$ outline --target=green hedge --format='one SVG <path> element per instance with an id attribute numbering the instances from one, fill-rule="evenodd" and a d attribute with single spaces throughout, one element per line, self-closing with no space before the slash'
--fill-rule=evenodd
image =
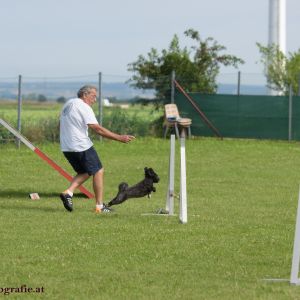
<path id="1" fill-rule="evenodd" d="M 119 108 L 120 109 L 115 109 L 108 115 L 103 117 L 103 126 L 112 131 L 121 134 L 131 134 L 137 136 L 161 136 L 161 132 L 162 122 L 160 118 L 153 121 L 149 119 L 140 117 L 136 113 L 132 114 L 123 109 Z M 45 142 L 43 141 L 55 142 L 59 141 L 59 118 L 49 117 L 51 118 L 43 118 L 36 120 L 30 120 L 28 119 L 22 123 L 22 129 L 21 133 L 29 140 L 33 142 Z M 1 125 L 0 127 L 0 143 L 6 143 L 13 140 L 13 135 Z M 3 116 L 1 116 L 15 128 L 17 127 L 16 121 L 10 120 Z M 95 133 L 90 132 L 91 137 L 95 139 Z"/>

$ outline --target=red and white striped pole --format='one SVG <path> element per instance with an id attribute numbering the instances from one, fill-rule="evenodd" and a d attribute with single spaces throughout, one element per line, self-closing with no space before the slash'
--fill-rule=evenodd
<path id="1" fill-rule="evenodd" d="M 58 165 L 44 153 L 38 148 L 36 147 L 30 142 L 22 135 L 16 130 L 6 122 L 2 119 L 0 119 L 0 123 L 16 137 L 22 142 L 30 149 L 34 152 L 42 159 L 46 162 L 54 169 L 57 171 L 70 182 L 73 180 L 73 177 Z M 89 198 L 94 198 L 94 195 L 90 192 L 84 187 L 80 185 L 79 190 Z"/>

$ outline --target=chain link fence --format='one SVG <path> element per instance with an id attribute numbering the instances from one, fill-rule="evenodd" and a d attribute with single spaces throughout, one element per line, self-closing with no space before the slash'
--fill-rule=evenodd
<path id="1" fill-rule="evenodd" d="M 130 86 L 130 76 L 103 74 L 99 73 L 89 75 L 57 77 L 32 77 L 28 76 L 5 78 L 0 78 L 0 104 L 6 104 L 0 106 L 0 117 L 8 121 L 16 128 L 29 137 L 37 139 L 42 127 L 47 133 L 47 140 L 58 141 L 58 133 L 57 126 L 60 108 L 66 100 L 76 96 L 77 91 L 84 85 L 89 84 L 97 87 L 102 100 L 107 99 L 106 105 L 114 101 L 120 104 L 133 100 L 135 101 L 155 98 L 155 87 L 166 86 L 172 97 L 172 80 L 171 75 L 158 78 L 155 84 L 145 89 L 138 90 Z M 198 104 L 224 134 L 224 136 L 239 137 L 277 138 L 286 139 L 286 130 L 287 118 L 287 113 L 288 102 L 287 98 L 265 98 L 268 93 L 264 74 L 235 72 L 233 73 L 220 73 L 217 78 L 217 95 L 202 95 L 198 93 L 192 94 Z M 176 102 L 179 106 L 182 114 L 193 119 L 193 135 L 210 135 L 201 122 L 182 95 L 176 93 Z M 100 123 L 104 122 L 111 126 L 111 121 L 107 118 L 109 110 L 103 107 L 104 101 L 100 101 L 94 109 Z M 297 98 L 295 98 L 293 106 L 293 138 L 298 139 L 297 127 L 298 113 Z M 261 116 L 262 111 L 270 112 L 276 110 L 279 106 L 284 107 L 277 119 L 269 116 Z M 0 137 L 1 141 L 13 139 L 7 132 L 0 127 Z M 124 123 L 127 115 L 119 110 L 113 118 L 121 117 Z M 147 135 L 147 128 L 144 125 L 143 134 Z M 262 128 L 270 127 L 269 134 Z M 258 126 L 264 133 L 257 133 Z M 242 119 L 247 116 L 248 120 L 243 123 Z M 139 122 L 136 118 L 130 123 Z M 252 130 L 251 135 L 246 127 Z M 129 127 L 134 130 L 133 123 Z M 180 77 L 178 81 L 184 86 L 184 82 L 180 82 Z M 152 134 L 151 129 L 148 134 Z M 256 98 L 259 94 L 260 98 Z M 33 128 L 37 128 L 36 132 Z"/>
<path id="2" fill-rule="evenodd" d="M 9 78 L 0 78 L 0 117 L 10 123 L 29 139 L 33 141 L 43 141 L 41 140 L 55 141 L 59 141 L 58 130 L 58 123 L 61 106 L 69 99 L 77 96 L 77 91 L 84 85 L 93 85 L 99 90 L 99 97 L 103 100 L 96 103 L 93 108 L 100 124 L 106 125 L 120 133 L 124 132 L 137 133 L 137 135 L 147 135 L 147 128 L 146 119 L 143 121 L 140 116 L 137 116 L 137 108 L 129 115 L 124 108 L 128 108 L 128 101 L 138 101 L 140 99 L 148 99 L 154 97 L 154 90 L 139 90 L 132 88 L 128 82 L 131 77 L 125 76 L 105 74 L 97 73 L 99 74 L 63 77 L 37 77 L 21 76 Z M 15 139 L 0 125 L 0 142 L 7 142 Z"/>

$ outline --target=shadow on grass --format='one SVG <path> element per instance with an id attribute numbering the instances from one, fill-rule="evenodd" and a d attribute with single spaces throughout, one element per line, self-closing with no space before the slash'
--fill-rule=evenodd
<path id="1" fill-rule="evenodd" d="M 4 204 L 4 201 L 2 206 L 0 202 L 0 206 L 1 210 L 8 210 L 10 211 L 17 210 L 19 211 L 21 207 L 23 209 L 21 210 L 34 211 L 54 212 L 58 212 L 61 211 L 57 208 L 51 207 L 31 206 L 26 205 L 26 203 L 22 204 L 19 203 L 18 205 Z"/>
<path id="2" fill-rule="evenodd" d="M 11 200 L 15 200 L 19 198 L 24 199 L 29 199 L 29 193 L 26 191 L 18 190 L 4 190 L 0 191 L 0 201 L 2 200 L 6 200 L 10 199 Z M 38 194 L 42 200 L 42 198 L 55 199 L 59 199 L 59 193 L 47 192 L 42 192 Z M 89 199 L 83 194 L 79 193 L 75 193 L 73 197 L 76 198 Z"/>
<path id="3" fill-rule="evenodd" d="M 21 208 L 27 210 L 35 211 L 54 212 L 60 212 L 61 210 L 55 207 L 47 207 L 39 205 L 28 205 L 29 203 L 31 204 L 35 203 L 40 204 L 44 200 L 50 200 L 57 201 L 61 206 L 60 196 L 59 198 L 59 193 L 39 193 L 40 199 L 42 200 L 30 200 L 28 192 L 12 190 L 5 190 L 0 192 L 0 207 L 2 211 L 2 209 L 11 210 L 18 210 Z M 79 194 L 74 194 L 74 198 L 78 198 L 87 199 L 85 195 L 78 193 Z M 11 204 L 15 201 L 18 201 L 18 204 Z M 25 202 L 20 202 L 20 200 L 23 201 Z M 62 211 L 64 209 L 62 206 Z"/>

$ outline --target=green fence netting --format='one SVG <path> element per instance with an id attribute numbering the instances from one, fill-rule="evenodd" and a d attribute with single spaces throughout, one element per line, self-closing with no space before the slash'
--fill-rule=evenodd
<path id="1" fill-rule="evenodd" d="M 212 123 L 219 131 L 223 137 L 250 138 L 273 139 L 280 139 L 285 140 L 289 139 L 289 97 L 285 96 L 278 96 L 222 95 L 218 94 L 214 95 L 207 95 L 196 93 L 188 93 L 197 105 Z M 213 132 L 202 120 L 199 114 L 185 96 L 178 91 L 175 92 L 175 101 L 182 117 L 187 117 L 192 119 L 192 134 L 196 136 L 214 136 Z M 300 97 L 295 95 L 292 99 L 291 136 L 292 140 L 300 140 Z"/>

